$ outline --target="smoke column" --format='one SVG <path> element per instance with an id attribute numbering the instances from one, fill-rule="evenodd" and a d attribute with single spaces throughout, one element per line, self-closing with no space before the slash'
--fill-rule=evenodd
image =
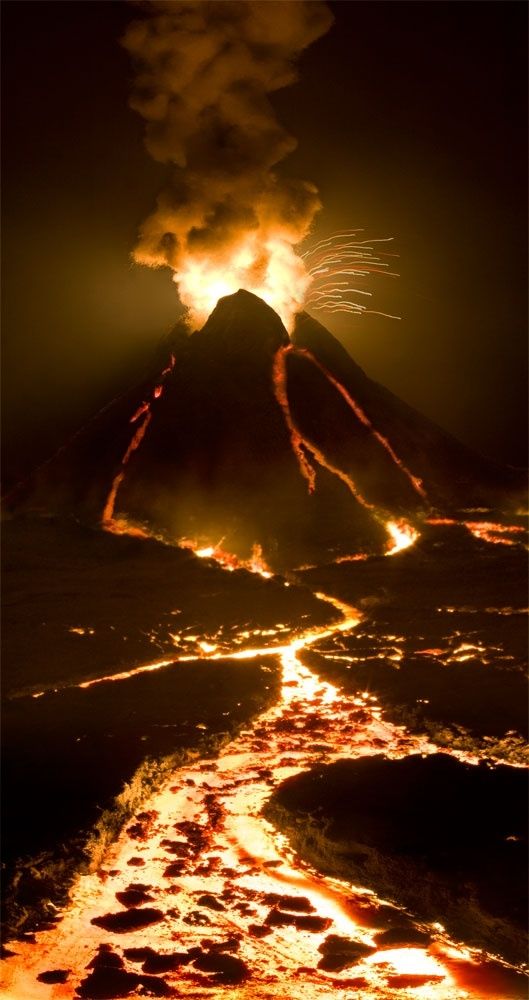
<path id="1" fill-rule="evenodd" d="M 170 266 L 192 324 L 205 319 L 220 296 L 243 287 L 262 295 L 289 323 L 302 304 L 310 279 L 303 264 L 292 248 L 306 236 L 320 204 L 316 187 L 309 182 L 282 178 L 276 167 L 296 147 L 296 140 L 280 125 L 267 95 L 296 80 L 295 62 L 303 49 L 328 30 L 334 18 L 325 4 L 316 0 L 223 0 L 219 2 L 183 0 L 148 0 L 139 4 L 144 15 L 130 24 L 121 42 L 131 57 L 136 72 L 130 105 L 146 120 L 145 146 L 155 160 L 169 164 L 168 180 L 151 215 L 143 223 L 133 259 L 151 267 Z"/>

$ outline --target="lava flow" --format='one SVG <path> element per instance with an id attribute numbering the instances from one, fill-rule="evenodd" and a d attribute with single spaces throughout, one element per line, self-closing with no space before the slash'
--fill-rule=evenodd
<path id="1" fill-rule="evenodd" d="M 315 765 L 382 752 L 391 757 L 433 752 L 436 747 L 384 721 L 375 697 L 366 692 L 352 698 L 320 679 L 301 661 L 301 651 L 319 640 L 352 631 L 361 617 L 354 609 L 322 594 L 316 595 L 339 611 L 342 621 L 294 635 L 286 645 L 244 651 L 244 657 L 268 655 L 281 658 L 282 683 L 279 701 L 227 745 L 217 759 L 199 760 L 174 772 L 164 786 L 154 793 L 108 853 L 100 870 L 79 878 L 64 916 L 56 928 L 38 933 L 33 942 L 16 943 L 6 964 L 4 994 L 10 1000 L 138 995 L 212 997 L 229 987 L 233 998 L 326 998 L 330 996 L 384 998 L 405 996 L 407 987 L 424 1000 L 479 997 L 483 994 L 456 984 L 479 956 L 452 945 L 439 924 L 429 928 L 431 945 L 422 947 L 378 947 L 376 914 L 383 903 L 371 892 L 322 875 L 299 859 L 261 812 L 273 789 L 287 778 Z M 339 971 L 330 971 L 321 957 L 327 935 L 340 935 L 357 955 Z"/>
<path id="2" fill-rule="evenodd" d="M 327 380 L 339 393 L 360 422 L 367 427 L 373 436 L 390 456 L 392 460 L 409 480 L 414 490 L 420 495 L 423 500 L 428 500 L 421 480 L 412 474 L 397 455 L 388 440 L 374 428 L 371 422 L 356 400 L 355 401 L 346 389 L 325 367 L 311 352 L 305 349 L 299 349 L 295 352 L 307 358 L 311 363 L 317 367 Z"/>
<path id="3" fill-rule="evenodd" d="M 254 543 L 250 557 L 246 560 L 240 558 L 222 548 L 222 540 L 213 545 L 201 545 L 196 539 L 182 538 L 178 540 L 178 546 L 190 550 L 200 558 L 209 558 L 214 560 L 224 569 L 231 571 L 238 569 L 245 569 L 251 572 L 256 573 L 267 579 L 271 578 L 272 574 L 263 557 L 262 546 L 258 543 Z"/>
<path id="4" fill-rule="evenodd" d="M 366 509 L 372 511 L 373 518 L 383 524 L 388 535 L 388 545 L 386 554 L 393 554 L 413 544 L 420 535 L 413 526 L 402 517 L 398 521 L 390 519 L 384 511 L 378 510 L 359 490 L 352 477 L 332 463 L 315 443 L 300 431 L 293 418 L 288 397 L 287 384 L 286 357 L 291 352 L 298 353 L 308 357 L 323 373 L 344 398 L 362 424 L 368 427 L 373 435 L 388 453 L 394 462 L 408 478 L 416 491 L 422 497 L 426 496 L 420 480 L 412 475 L 398 458 L 387 440 L 374 429 L 370 421 L 340 383 L 307 351 L 295 351 L 292 345 L 279 348 L 275 356 L 273 367 L 273 384 L 276 398 L 282 410 L 290 436 L 292 449 L 296 457 L 301 475 L 307 480 L 309 493 L 313 493 L 316 488 L 316 469 L 307 456 L 309 454 L 313 461 L 342 481 L 358 503 Z"/>
<path id="5" fill-rule="evenodd" d="M 493 544 L 512 546 L 523 543 L 527 533 L 526 526 L 486 521 L 473 521 L 459 520 L 449 517 L 432 517 L 427 519 L 425 523 L 437 526 L 447 526 L 462 525 L 478 540 Z"/>

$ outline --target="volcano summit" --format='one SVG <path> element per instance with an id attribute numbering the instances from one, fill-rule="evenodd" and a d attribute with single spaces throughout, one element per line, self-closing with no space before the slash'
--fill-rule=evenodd
<path id="1" fill-rule="evenodd" d="M 257 296 L 243 290 L 221 299 L 204 326 L 190 335 L 177 326 L 163 347 L 163 361 L 138 387 L 111 404 L 68 444 L 34 479 L 26 493 L 24 508 L 55 513 L 69 512 L 114 531 L 150 534 L 200 550 L 219 546 L 246 563 L 257 545 L 272 569 L 283 571 L 303 564 L 389 553 L 414 541 L 426 517 L 452 514 L 465 507 L 494 506 L 515 483 L 511 475 L 476 455 L 367 376 L 329 331 L 305 313 L 299 316 L 290 339 L 278 315 Z"/>

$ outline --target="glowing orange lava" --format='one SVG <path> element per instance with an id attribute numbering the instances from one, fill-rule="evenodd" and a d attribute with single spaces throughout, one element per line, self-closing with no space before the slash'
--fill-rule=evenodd
<path id="1" fill-rule="evenodd" d="M 316 471 L 309 461 L 303 448 L 304 442 L 301 435 L 295 425 L 291 413 L 287 390 L 286 367 L 286 354 L 291 348 L 283 347 L 276 352 L 273 365 L 273 385 L 276 398 L 282 410 L 290 436 L 292 449 L 296 457 L 301 474 L 307 480 L 309 493 L 313 493 L 316 486 Z"/>
<path id="2" fill-rule="evenodd" d="M 491 544 L 498 544 L 512 546 L 522 543 L 522 538 L 527 532 L 525 526 L 485 521 L 467 521 L 449 517 L 431 517 L 426 519 L 425 523 L 436 526 L 448 526 L 459 525 L 465 528 L 476 538 Z"/>
<path id="3" fill-rule="evenodd" d="M 135 822 L 124 830 L 97 871 L 80 876 L 60 924 L 36 935 L 34 942 L 16 942 L 4 970 L 4 995 L 11 1000 L 70 1000 L 86 980 L 102 945 L 116 968 L 123 962 L 131 977 L 137 968 L 134 949 L 142 948 L 166 962 L 165 989 L 194 998 L 218 996 L 223 984 L 216 985 L 192 956 L 234 951 L 244 979 L 230 994 L 243 1000 L 268 997 L 272 1000 L 328 1000 L 339 995 L 347 998 L 352 976 L 360 990 L 353 995 L 381 1000 L 403 995 L 398 977 L 403 975 L 423 1000 L 478 1000 L 479 992 L 458 990 L 451 970 L 454 963 L 472 969 L 473 955 L 452 943 L 438 924 L 429 929 L 434 938 L 430 947 L 386 948 L 376 946 L 378 898 L 371 892 L 323 875 L 298 859 L 284 838 L 260 813 L 272 790 L 283 780 L 318 763 L 382 752 L 394 758 L 410 752 L 431 753 L 436 747 L 384 721 L 376 699 L 367 692 L 351 697 L 316 676 L 300 659 L 299 652 L 319 639 L 350 631 L 360 620 L 355 609 L 324 594 L 314 595 L 334 606 L 342 618 L 336 624 L 311 628 L 292 637 L 283 647 L 264 649 L 281 660 L 282 686 L 279 701 L 224 747 L 217 760 L 195 761 L 175 771 L 143 804 Z M 121 918 L 126 911 L 117 902 L 136 876 L 148 889 L 150 904 L 161 917 L 138 931 L 104 926 L 107 914 Z M 373 950 L 350 969 L 330 973 L 317 967 L 327 933 L 340 934 Z M 50 969 L 68 969 L 67 984 L 53 986 L 37 976 Z M 184 963 L 170 961 L 175 951 L 188 957 Z M 246 650 L 249 656 L 262 655 L 263 650 Z M 85 984 L 81 995 L 92 995 Z M 141 906 L 133 912 L 141 918 Z"/>
<path id="4" fill-rule="evenodd" d="M 513 545 L 517 544 L 517 540 L 507 536 L 524 534 L 526 529 L 522 526 L 516 525 L 511 525 L 488 522 L 464 522 L 466 528 L 477 538 L 494 544 Z"/>
<path id="5" fill-rule="evenodd" d="M 216 544 L 204 544 L 195 539 L 183 538 L 179 539 L 177 543 L 179 547 L 191 550 L 197 557 L 212 559 L 229 572 L 239 569 L 245 569 L 253 573 L 259 574 L 265 578 L 270 578 L 272 574 L 263 557 L 262 546 L 258 543 L 254 543 L 250 557 L 246 559 L 242 559 L 222 548 L 222 540 Z"/>
<path id="6" fill-rule="evenodd" d="M 114 513 L 117 494 L 125 475 L 125 467 L 134 451 L 138 448 L 143 439 L 151 419 L 151 414 L 148 408 L 144 420 L 138 427 L 129 445 L 121 463 L 122 468 L 119 473 L 115 476 L 103 511 L 102 520 L 102 525 L 106 530 L 111 531 L 115 530 L 119 533 L 123 533 L 122 529 L 114 520 Z"/>
<path id="7" fill-rule="evenodd" d="M 375 510 L 374 506 L 363 496 L 350 476 L 332 463 L 324 454 L 318 446 L 299 430 L 294 421 L 291 412 L 287 394 L 285 357 L 293 348 L 288 346 L 279 349 L 275 357 L 273 372 L 276 397 L 283 411 L 290 434 L 292 447 L 297 458 L 301 473 L 308 482 L 309 486 L 309 492 L 313 492 L 315 488 L 315 471 L 313 465 L 306 460 L 305 449 L 317 463 L 342 481 L 354 497 L 361 505 L 370 510 Z"/>
<path id="8" fill-rule="evenodd" d="M 386 522 L 386 527 L 391 539 L 386 555 L 393 555 L 409 547 L 415 543 L 419 537 L 419 532 L 404 519 L 390 520 Z"/>
<path id="9" fill-rule="evenodd" d="M 216 258 L 212 255 L 187 255 L 172 278 L 177 283 L 179 297 L 189 312 L 189 322 L 194 327 L 201 327 L 212 312 L 220 298 L 233 294 L 242 288 L 257 295 L 276 311 L 289 332 L 293 326 L 296 314 L 302 309 L 311 278 L 301 257 L 297 255 L 286 232 L 282 234 L 280 230 L 263 237 L 263 233 L 243 233 L 238 244 L 227 253 Z"/>
<path id="10" fill-rule="evenodd" d="M 296 353 L 309 359 L 322 373 L 325 377 L 337 390 L 360 422 L 369 429 L 371 433 L 386 451 L 394 462 L 409 480 L 413 488 L 425 501 L 427 497 L 421 480 L 413 475 L 397 455 L 387 439 L 377 431 L 363 410 L 346 389 L 311 352 L 306 349 L 296 349 Z"/>

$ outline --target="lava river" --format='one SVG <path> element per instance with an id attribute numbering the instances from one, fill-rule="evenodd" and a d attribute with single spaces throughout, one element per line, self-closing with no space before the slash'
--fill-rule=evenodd
<path id="1" fill-rule="evenodd" d="M 331 600 L 343 618 L 336 624 L 293 635 L 287 645 L 233 652 L 234 657 L 268 656 L 281 658 L 282 689 L 277 703 L 225 747 L 217 759 L 199 760 L 178 770 L 146 803 L 109 851 L 99 871 L 79 877 L 66 912 L 55 928 L 37 933 L 33 942 L 13 942 L 11 957 L 5 961 L 3 995 L 13 1000 L 163 996 L 255 998 L 373 998 L 410 997 L 427 1000 L 505 996 L 501 988 L 474 986 L 483 955 L 453 945 L 440 925 L 430 928 L 431 946 L 376 949 L 377 913 L 384 903 L 368 890 L 323 876 L 299 859 L 261 812 L 273 789 L 287 778 L 318 763 L 382 752 L 395 758 L 412 752 L 431 753 L 437 748 L 386 722 L 374 696 L 350 697 L 317 677 L 300 660 L 303 647 L 353 629 L 361 617 L 355 610 Z M 357 956 L 344 971 L 333 972 L 321 967 L 323 941 L 337 934 Z"/>

